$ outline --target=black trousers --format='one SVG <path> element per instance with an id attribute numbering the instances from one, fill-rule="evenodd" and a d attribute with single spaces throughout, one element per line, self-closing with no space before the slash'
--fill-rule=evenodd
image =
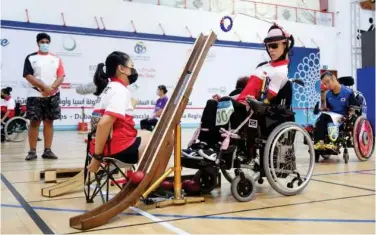
<path id="1" fill-rule="evenodd" d="M 208 100 L 203 112 L 201 120 L 201 129 L 208 129 L 207 131 L 203 130 L 200 131 L 198 138 L 201 142 L 207 143 L 209 147 L 213 148 L 222 138 L 219 132 L 220 128 L 228 129 L 228 124 L 224 126 L 216 126 L 216 117 L 218 101 L 212 100 Z M 220 101 L 226 101 L 231 100 L 232 104 L 234 108 L 234 113 L 230 116 L 230 121 L 232 129 L 236 129 L 244 120 L 247 116 L 246 106 L 240 103 L 235 101 L 229 97 L 225 97 L 220 99 Z"/>
<path id="2" fill-rule="evenodd" d="M 158 120 L 159 119 L 154 118 L 152 119 L 144 119 L 140 121 L 140 123 L 141 129 L 146 130 L 152 131 L 157 124 Z"/>
<path id="3" fill-rule="evenodd" d="M 325 137 L 328 136 L 328 129 L 327 127 L 329 123 L 333 122 L 333 121 L 330 115 L 323 113 L 325 114 L 321 114 L 316 123 L 315 131 L 314 136 L 315 143 L 321 140 L 326 142 Z"/>

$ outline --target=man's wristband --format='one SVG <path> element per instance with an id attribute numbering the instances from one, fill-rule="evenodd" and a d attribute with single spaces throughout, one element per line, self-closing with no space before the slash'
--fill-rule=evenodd
<path id="1" fill-rule="evenodd" d="M 92 157 L 97 160 L 100 161 L 102 161 L 103 157 L 104 157 L 103 154 L 93 154 L 93 156 Z"/>

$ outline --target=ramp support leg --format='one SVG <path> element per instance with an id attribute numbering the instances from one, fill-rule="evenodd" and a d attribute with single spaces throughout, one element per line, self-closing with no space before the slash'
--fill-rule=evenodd
<path id="1" fill-rule="evenodd" d="M 164 174 L 147 190 L 143 196 L 143 198 L 146 198 L 150 192 L 157 188 L 162 181 L 169 175 L 174 171 L 174 198 L 163 201 L 156 203 L 157 208 L 165 207 L 171 205 L 180 205 L 190 203 L 197 203 L 206 201 L 204 197 L 186 197 L 182 196 L 181 172 L 182 171 L 181 160 L 181 127 L 178 123 L 175 128 L 174 136 L 175 134 L 174 143 L 174 167 L 170 169 Z"/>

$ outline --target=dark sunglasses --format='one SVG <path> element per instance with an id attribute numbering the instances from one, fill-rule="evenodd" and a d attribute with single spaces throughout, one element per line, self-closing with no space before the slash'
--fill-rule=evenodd
<path id="1" fill-rule="evenodd" d="M 267 48 L 270 49 L 270 48 L 275 49 L 276 49 L 280 46 L 279 45 L 278 43 L 269 43 L 271 44 L 267 44 Z"/>

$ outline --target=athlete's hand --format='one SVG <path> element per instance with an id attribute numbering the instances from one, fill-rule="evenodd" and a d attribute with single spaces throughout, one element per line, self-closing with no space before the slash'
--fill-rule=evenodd
<path id="1" fill-rule="evenodd" d="M 217 101 L 219 101 L 221 97 L 220 95 L 216 94 L 212 96 L 213 99 Z"/>
<path id="2" fill-rule="evenodd" d="M 43 90 L 43 92 L 48 93 L 49 94 L 53 92 L 55 90 L 50 86 L 45 86 Z"/>
<path id="3" fill-rule="evenodd" d="M 91 161 L 91 162 L 87 168 L 91 173 L 96 173 L 98 170 L 100 166 L 100 161 L 97 160 L 93 158 Z"/>
<path id="4" fill-rule="evenodd" d="M 256 98 L 254 96 L 248 95 L 246 96 L 246 100 L 248 100 L 252 99 L 256 100 Z"/>

